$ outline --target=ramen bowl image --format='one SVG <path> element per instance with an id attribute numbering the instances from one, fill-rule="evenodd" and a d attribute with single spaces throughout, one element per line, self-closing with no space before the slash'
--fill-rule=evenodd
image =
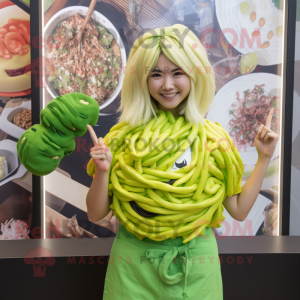
<path id="1" fill-rule="evenodd" d="M 0 10 L 0 96 L 15 97 L 30 94 L 31 82 L 31 70 L 30 61 L 31 57 L 30 44 L 30 16 L 25 12 L 15 5 L 11 5 L 11 2 L 7 1 L 9 6 L 3 7 Z"/>
<path id="2" fill-rule="evenodd" d="M 69 42 L 74 38 L 83 25 L 88 8 L 81 6 L 75 6 L 62 9 L 51 18 L 47 24 L 44 31 L 45 43 L 45 53 L 46 67 L 48 72 L 47 83 L 47 89 L 50 95 L 54 98 L 67 93 L 77 92 L 85 94 L 95 99 L 99 105 L 100 110 L 112 103 L 120 93 L 124 76 L 124 71 L 126 64 L 126 54 L 123 42 L 117 30 L 111 22 L 102 14 L 94 10 L 88 23 L 82 39 L 82 45 L 80 55 L 76 52 L 76 48 Z"/>

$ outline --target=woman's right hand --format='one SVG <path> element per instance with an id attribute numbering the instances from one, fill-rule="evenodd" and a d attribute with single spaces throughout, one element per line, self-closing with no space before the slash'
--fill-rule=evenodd
<path id="1" fill-rule="evenodd" d="M 98 138 L 92 127 L 89 125 L 87 125 L 91 138 L 94 144 L 94 147 L 90 149 L 90 154 L 98 170 L 103 171 L 105 171 L 104 172 L 109 170 L 112 162 L 112 155 L 110 150 L 109 147 L 104 144 L 102 137 Z"/>

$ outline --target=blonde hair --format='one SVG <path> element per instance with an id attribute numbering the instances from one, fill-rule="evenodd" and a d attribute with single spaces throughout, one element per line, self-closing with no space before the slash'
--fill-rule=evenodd
<path id="1" fill-rule="evenodd" d="M 191 87 L 190 92 L 186 100 L 182 101 L 178 108 L 179 115 L 184 115 L 187 120 L 194 124 L 202 123 L 205 115 L 215 95 L 215 77 L 214 72 L 208 59 L 206 50 L 192 31 L 185 26 L 180 24 L 176 24 L 165 28 L 158 28 L 148 31 L 138 38 L 134 43 L 130 53 L 125 71 L 121 97 L 121 103 L 118 110 L 121 114 L 118 121 L 121 122 L 125 121 L 133 126 L 140 124 L 142 120 L 146 123 L 154 117 L 155 117 L 158 110 L 156 102 L 150 95 L 147 82 L 148 77 L 156 65 L 161 52 L 170 60 L 184 71 L 189 76 L 191 83 Z"/>

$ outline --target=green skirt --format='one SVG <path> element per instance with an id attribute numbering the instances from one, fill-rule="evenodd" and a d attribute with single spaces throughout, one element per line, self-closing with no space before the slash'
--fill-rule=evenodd
<path id="1" fill-rule="evenodd" d="M 112 247 L 106 276 L 103 300 L 175 300 L 179 299 L 196 300 L 223 300 L 223 292 L 221 272 L 216 239 L 212 228 L 206 228 L 204 235 L 196 238 L 185 244 L 182 243 L 182 238 L 168 239 L 158 242 L 146 238 L 142 240 L 137 239 L 135 235 L 129 232 L 120 223 L 118 232 Z"/>

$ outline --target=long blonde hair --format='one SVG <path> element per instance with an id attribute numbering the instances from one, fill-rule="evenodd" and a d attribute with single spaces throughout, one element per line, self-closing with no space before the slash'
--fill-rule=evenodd
<path id="1" fill-rule="evenodd" d="M 151 98 L 148 87 L 147 78 L 157 64 L 158 58 L 161 52 L 170 60 L 184 71 L 189 76 L 191 83 L 191 88 L 187 99 L 178 106 L 178 111 L 179 115 L 184 115 L 187 120 L 194 124 L 202 123 L 205 115 L 215 95 L 215 77 L 213 69 L 208 59 L 206 51 L 194 33 L 184 25 L 177 24 L 168 27 L 151 30 L 146 32 L 135 41 L 131 50 L 126 67 L 122 90 L 120 106 L 118 110 L 121 114 L 119 118 L 119 122 L 126 122 L 133 126 L 140 124 L 142 120 L 146 123 L 156 115 L 158 108 L 155 100 Z"/>

